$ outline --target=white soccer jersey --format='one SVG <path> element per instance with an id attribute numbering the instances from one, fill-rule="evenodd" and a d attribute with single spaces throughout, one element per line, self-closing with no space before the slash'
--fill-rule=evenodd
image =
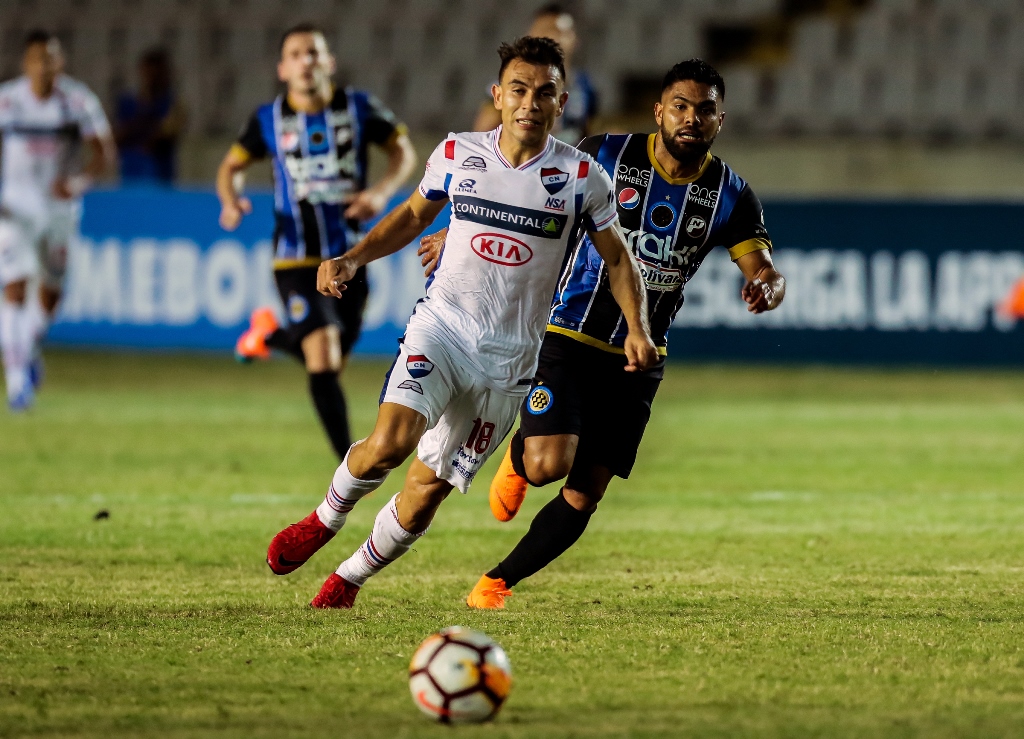
<path id="1" fill-rule="evenodd" d="M 617 219 L 612 183 L 591 156 L 549 136 L 545 151 L 517 168 L 510 165 L 498 149 L 501 127 L 492 132 L 451 134 L 432 153 L 418 191 L 429 200 L 450 199 L 452 218 L 442 258 L 427 288 L 426 298 L 418 305 L 409 323 L 409 331 L 425 331 L 459 346 L 489 387 L 504 392 L 527 392 L 534 371 L 552 297 L 565 258 L 570 236 L 578 224 L 593 232 L 609 228 Z"/>
<path id="2" fill-rule="evenodd" d="M 9 211 L 30 216 L 45 214 L 54 200 L 52 188 L 56 178 L 76 174 L 81 166 L 79 153 L 81 141 L 86 138 L 109 135 L 110 127 L 99 100 L 85 84 L 64 75 L 59 75 L 50 97 L 41 100 L 33 93 L 28 79 L 22 76 L 0 86 L 0 131 L 3 137 L 2 164 L 0 171 L 0 202 Z"/>

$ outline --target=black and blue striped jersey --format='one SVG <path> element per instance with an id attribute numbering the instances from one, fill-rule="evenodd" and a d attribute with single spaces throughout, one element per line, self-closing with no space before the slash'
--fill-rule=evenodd
<path id="1" fill-rule="evenodd" d="M 670 178 L 654 157 L 655 135 L 617 135 L 607 134 L 583 139 L 578 148 L 594 157 L 598 164 L 613 178 L 619 219 L 630 247 L 637 260 L 646 283 L 651 336 L 661 352 L 666 353 L 668 331 L 683 301 L 683 290 L 709 252 L 718 245 L 728 249 L 733 260 L 759 249 L 771 249 L 771 243 L 763 222 L 762 206 L 750 188 L 725 162 L 709 153 L 697 176 L 683 180 Z M 624 317 L 611 292 L 607 269 L 585 231 L 581 231 L 560 279 L 549 316 L 548 329 L 607 350 L 621 352 L 628 331 Z"/>
<path id="2" fill-rule="evenodd" d="M 346 88 L 336 90 L 328 106 L 318 113 L 308 114 L 293 110 L 284 94 L 256 109 L 236 143 L 254 158 L 272 157 L 275 188 L 275 266 L 282 267 L 316 263 L 342 254 L 360 238 L 360 223 L 343 217 L 347 200 L 366 187 L 368 144 L 382 145 L 405 130 L 390 110 L 366 92 Z"/>

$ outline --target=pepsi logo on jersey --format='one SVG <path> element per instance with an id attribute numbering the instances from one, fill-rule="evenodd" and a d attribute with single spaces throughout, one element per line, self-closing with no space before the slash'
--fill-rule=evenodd
<path id="1" fill-rule="evenodd" d="M 552 195 L 557 193 L 564 188 L 569 179 L 569 174 L 556 168 L 542 168 L 540 172 L 541 181 L 547 191 Z"/>
<path id="2" fill-rule="evenodd" d="M 618 196 L 618 202 L 620 207 L 629 210 L 636 208 L 640 200 L 640 193 L 635 189 L 631 187 L 628 187 L 621 190 Z"/>
<path id="3" fill-rule="evenodd" d="M 298 147 L 299 141 L 299 137 L 296 131 L 284 131 L 280 136 L 279 141 L 281 149 L 286 152 L 294 151 Z"/>
<path id="4" fill-rule="evenodd" d="M 408 355 L 406 362 L 407 373 L 412 377 L 418 379 L 425 377 L 431 373 L 434 368 L 434 364 L 424 355 Z"/>
<path id="5" fill-rule="evenodd" d="M 533 254 L 532 249 L 523 242 L 505 235 L 493 233 L 486 233 L 475 235 L 471 241 L 471 248 L 476 254 L 485 260 L 494 263 L 509 266 L 519 266 L 531 261 Z"/>

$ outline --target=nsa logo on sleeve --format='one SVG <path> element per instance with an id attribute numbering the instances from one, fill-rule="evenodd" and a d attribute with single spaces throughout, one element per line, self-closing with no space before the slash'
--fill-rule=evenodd
<path id="1" fill-rule="evenodd" d="M 569 178 L 569 174 L 556 168 L 542 168 L 540 172 L 541 181 L 547 191 L 552 195 L 557 193 L 564 188 L 567 183 Z"/>

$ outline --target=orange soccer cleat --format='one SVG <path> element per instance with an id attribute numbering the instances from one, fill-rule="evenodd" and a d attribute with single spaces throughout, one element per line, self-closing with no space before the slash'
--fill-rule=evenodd
<path id="1" fill-rule="evenodd" d="M 270 349 L 266 342 L 267 337 L 278 328 L 278 323 L 273 311 L 269 308 L 265 307 L 254 310 L 250 317 L 250 327 L 241 335 L 236 343 L 235 354 L 239 361 L 247 362 L 256 359 L 269 359 L 271 355 Z"/>
<path id="2" fill-rule="evenodd" d="M 528 484 L 527 480 L 517 474 L 513 467 L 511 459 L 511 446 L 510 444 L 491 483 L 489 495 L 489 500 L 491 511 L 495 518 L 503 522 L 510 521 L 517 514 L 525 499 Z"/>
<path id="3" fill-rule="evenodd" d="M 325 582 L 317 596 L 311 601 L 310 606 L 314 608 L 325 609 L 351 609 L 360 588 L 344 579 L 333 572 Z"/>
<path id="4" fill-rule="evenodd" d="M 999 312 L 1008 317 L 1021 319 L 1024 318 L 1024 279 L 1020 279 L 1013 287 L 1006 298 L 999 306 Z"/>
<path id="5" fill-rule="evenodd" d="M 485 574 L 480 579 L 466 599 L 467 604 L 470 608 L 479 609 L 504 609 L 504 599 L 511 596 L 512 592 L 506 585 L 503 579 L 492 579 Z"/>

